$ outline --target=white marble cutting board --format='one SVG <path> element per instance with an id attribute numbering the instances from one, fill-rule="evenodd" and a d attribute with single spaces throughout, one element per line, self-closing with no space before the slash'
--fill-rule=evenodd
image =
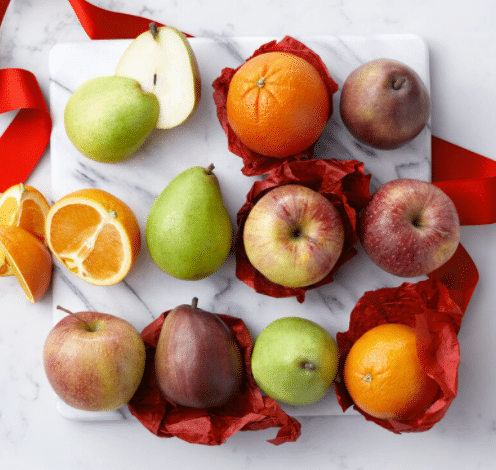
<path id="1" fill-rule="evenodd" d="M 109 191 L 126 202 L 136 214 L 142 230 L 142 250 L 136 264 L 126 279 L 117 285 L 108 287 L 92 286 L 73 275 L 57 262 L 53 282 L 53 319 L 55 324 L 64 314 L 55 307 L 61 305 L 73 311 L 94 310 L 118 315 L 128 320 L 140 331 L 163 312 L 198 296 L 200 308 L 242 318 L 254 337 L 270 322 L 282 316 L 301 316 L 317 322 L 332 334 L 347 330 L 351 310 L 364 291 L 402 284 L 404 279 L 387 274 L 372 264 L 360 247 L 358 255 L 339 270 L 333 283 L 307 293 L 303 305 L 294 298 L 274 299 L 257 293 L 235 278 L 235 264 L 233 255 L 214 275 L 199 281 L 180 281 L 162 272 L 152 261 L 147 251 L 144 233 L 147 214 L 153 201 L 174 176 L 192 166 L 214 164 L 226 205 L 236 229 L 236 215 L 253 183 L 258 177 L 246 177 L 241 174 L 242 160 L 227 150 L 227 139 L 218 121 L 212 95 L 212 83 L 224 67 L 236 68 L 261 45 L 277 37 L 230 38 L 216 37 L 189 39 L 198 61 L 202 78 L 202 98 L 198 109 L 189 121 L 174 130 L 155 130 L 142 148 L 130 159 L 120 164 L 105 164 L 92 161 L 78 153 L 66 136 L 63 123 L 63 114 L 66 102 L 76 87 L 92 77 L 113 74 L 118 60 L 131 40 L 101 40 L 58 44 L 51 50 L 49 62 L 50 80 L 50 103 L 53 126 L 51 141 L 52 190 L 53 202 L 68 193 L 81 188 L 94 187 Z M 398 151 L 377 151 L 357 143 L 344 127 L 339 115 L 339 91 L 334 96 L 334 112 L 325 129 L 317 147 L 317 156 L 324 158 L 354 159 L 363 161 L 367 172 L 372 174 L 371 189 L 375 190 L 382 183 L 400 177 L 430 180 L 430 131 L 429 126 L 413 141 Z M 427 46 L 415 35 L 379 35 L 364 37 L 295 37 L 319 54 L 340 88 L 350 72 L 364 62 L 381 57 L 397 59 L 413 67 L 429 87 L 429 62 Z M 101 421 L 132 418 L 126 406 L 114 412 L 97 413 L 74 410 L 57 399 L 57 409 L 68 419 Z M 333 390 L 326 398 L 313 405 L 305 407 L 282 406 L 292 416 L 328 415 L 342 415 Z"/>

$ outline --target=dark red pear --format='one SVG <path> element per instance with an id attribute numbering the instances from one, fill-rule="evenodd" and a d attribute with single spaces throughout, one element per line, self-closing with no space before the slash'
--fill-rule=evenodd
<path id="1" fill-rule="evenodd" d="M 427 87 L 415 70 L 403 63 L 392 59 L 381 58 L 365 63 L 351 72 L 343 85 L 340 100 L 340 112 L 343 122 L 353 136 L 361 142 L 378 149 L 389 150 L 400 148 L 418 135 L 424 128 L 429 118 L 431 106 L 429 92 Z"/>
<path id="2" fill-rule="evenodd" d="M 240 349 L 231 331 L 217 315 L 197 308 L 198 299 L 194 298 L 191 305 L 180 305 L 173 309 L 166 317 L 161 330 L 155 354 L 155 370 L 159 388 L 168 399 L 177 404 L 197 408 L 207 408 L 221 406 L 228 402 L 240 388 L 243 372 L 243 365 Z"/>

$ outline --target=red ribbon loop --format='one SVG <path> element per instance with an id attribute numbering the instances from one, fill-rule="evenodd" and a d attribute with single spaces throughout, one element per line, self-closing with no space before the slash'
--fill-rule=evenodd
<path id="1" fill-rule="evenodd" d="M 4 191 L 13 185 L 25 181 L 41 157 L 49 142 L 52 125 L 51 118 L 40 88 L 35 76 L 27 70 L 11 68 L 0 70 L 0 113 L 16 110 L 20 110 L 0 139 L 0 192 Z"/>

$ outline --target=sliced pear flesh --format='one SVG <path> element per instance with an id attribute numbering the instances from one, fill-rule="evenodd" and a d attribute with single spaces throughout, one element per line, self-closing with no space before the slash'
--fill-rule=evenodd
<path id="1" fill-rule="evenodd" d="M 168 129 L 178 126 L 191 117 L 198 105 L 201 95 L 201 78 L 195 55 L 187 38 L 183 33 L 172 27 L 166 26 L 157 28 L 155 24 L 151 23 L 150 30 L 141 34 L 130 44 L 121 57 L 116 69 L 115 75 L 129 77 L 138 81 L 145 92 L 152 92 L 157 96 L 160 106 L 159 118 L 156 127 L 160 129 Z"/>

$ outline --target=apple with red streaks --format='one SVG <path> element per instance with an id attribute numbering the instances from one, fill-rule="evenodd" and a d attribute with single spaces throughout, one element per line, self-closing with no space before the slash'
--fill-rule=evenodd
<path id="1" fill-rule="evenodd" d="M 295 288 L 308 286 L 319 282 L 331 271 L 341 254 L 344 243 L 344 228 L 340 214 L 331 202 L 321 194 L 307 187 L 296 184 L 288 184 L 273 188 L 259 199 L 249 213 L 243 231 L 243 241 L 245 250 L 250 263 L 269 280 L 285 287 Z"/>
<path id="2" fill-rule="evenodd" d="M 373 195 L 360 220 L 359 227 L 359 238 L 366 252 L 377 265 L 391 274 L 402 277 L 413 277 L 428 274 L 444 264 L 453 256 L 459 244 L 460 236 L 460 225 L 456 207 L 450 198 L 439 188 L 431 183 L 414 179 L 396 179 L 382 185 Z"/>
<path id="3" fill-rule="evenodd" d="M 66 309 L 58 308 L 70 314 L 63 318 L 52 328 L 45 341 L 43 353 L 43 362 L 47 378 L 54 391 L 65 403 L 74 408 L 87 411 L 108 411 L 117 409 L 127 404 L 134 394 L 140 384 L 145 369 L 145 345 L 138 331 L 127 321 L 114 315 L 90 311 L 73 313 Z"/>

